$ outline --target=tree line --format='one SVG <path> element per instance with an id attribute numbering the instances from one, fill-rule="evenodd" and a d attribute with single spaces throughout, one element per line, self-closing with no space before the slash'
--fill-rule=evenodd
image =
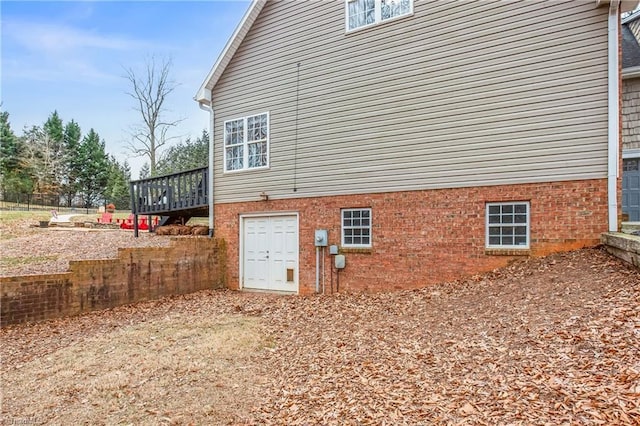
<path id="1" fill-rule="evenodd" d="M 146 162 L 142 167 L 140 171 L 140 179 L 174 173 L 207 166 L 208 160 L 209 135 L 207 131 L 203 130 L 200 136 L 193 140 L 189 137 L 187 139 L 169 147 L 161 153 L 155 167 L 155 169 L 152 173 L 150 163 Z"/>
<path id="2" fill-rule="evenodd" d="M 93 207 L 100 203 L 113 204 L 119 209 L 130 209 L 130 189 L 131 171 L 127 162 L 119 163 L 114 156 L 105 153 L 105 143 L 93 128 L 83 136 L 80 126 L 74 120 L 64 123 L 55 110 L 42 126 L 25 127 L 21 136 L 17 136 L 11 128 L 8 111 L 0 111 L 0 200 L 29 203 L 35 193 L 46 200 L 43 204 L 72 207 L 72 206 Z M 134 127 L 128 149 L 135 156 L 144 156 L 149 160 L 140 171 L 140 179 L 207 166 L 209 137 L 205 129 L 193 142 L 190 138 L 168 147 L 169 142 L 178 136 L 169 137 L 169 131 L 183 120 L 171 120 L 164 117 L 164 103 L 178 85 L 170 78 L 171 60 L 158 61 L 152 57 L 145 62 L 146 71 L 138 75 L 132 68 L 126 69 L 126 76 L 131 88 L 127 93 L 135 102 L 134 109 L 141 115 L 141 123 Z"/>
<path id="3" fill-rule="evenodd" d="M 35 194 L 48 205 L 89 208 L 113 203 L 117 209 L 125 210 L 130 209 L 130 189 L 131 171 L 128 162 L 121 163 L 105 152 L 105 143 L 93 128 L 83 136 L 80 125 L 73 120 L 64 123 L 55 110 L 42 126 L 25 127 L 21 136 L 16 135 L 11 127 L 8 112 L 4 111 L 0 113 L 0 199 L 10 202 L 31 203 Z M 149 162 L 143 165 L 138 178 L 142 179 L 207 166 L 209 137 L 207 130 L 203 130 L 200 136 L 193 140 L 189 138 L 169 147 L 159 154 L 153 174 Z"/>
<path id="4" fill-rule="evenodd" d="M 89 208 L 102 204 L 113 203 L 118 209 L 128 209 L 130 205 L 129 184 L 131 173 L 127 162 L 119 163 L 114 156 L 106 153 L 105 143 L 93 128 L 83 135 L 79 124 L 73 120 L 64 123 L 55 110 L 42 126 L 25 127 L 21 136 L 16 135 L 11 128 L 8 111 L 1 111 L 0 116 L 0 192 L 3 200 L 8 202 L 31 203 L 35 193 L 47 204 L 60 206 Z"/>

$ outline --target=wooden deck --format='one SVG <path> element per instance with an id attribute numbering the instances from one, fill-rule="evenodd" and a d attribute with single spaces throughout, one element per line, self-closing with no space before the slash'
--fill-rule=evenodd
<path id="1" fill-rule="evenodd" d="M 130 182 L 132 202 L 132 212 L 136 219 L 133 223 L 137 223 L 137 216 L 163 216 L 160 225 L 176 223 L 185 223 L 192 217 L 208 217 L 208 166 L 181 172 L 145 179 Z M 137 225 L 135 229 L 136 237 L 138 234 Z"/>

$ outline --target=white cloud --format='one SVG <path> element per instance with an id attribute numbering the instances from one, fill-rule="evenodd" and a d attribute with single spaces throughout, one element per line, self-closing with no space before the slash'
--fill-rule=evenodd
<path id="1" fill-rule="evenodd" d="M 38 60 L 30 63 L 23 61 L 5 61 L 3 65 L 3 79 L 7 81 L 14 81 L 19 80 L 26 81 L 30 80 L 36 82 L 85 82 L 97 84 L 106 80 L 117 81 L 121 78 L 118 74 L 111 73 L 80 59 L 75 59 L 71 57 L 65 59 L 53 62 L 54 61 Z"/>
<path id="2" fill-rule="evenodd" d="M 149 43 L 143 41 L 115 35 L 98 34 L 72 27 L 16 20 L 11 20 L 3 22 L 3 37 L 6 43 L 11 40 L 20 46 L 32 52 L 47 55 L 58 55 L 75 51 L 89 49 L 130 50 L 149 47 Z"/>
<path id="3" fill-rule="evenodd" d="M 2 26 L 3 47 L 2 52 L 4 78 L 8 80 L 29 80 L 45 82 L 77 82 L 82 81 L 94 84 L 108 80 L 114 82 L 120 79 L 122 72 L 120 64 L 129 56 L 137 56 L 140 51 L 151 48 L 153 44 L 142 40 L 118 35 L 102 34 L 63 24 L 40 23 L 22 19 L 7 19 Z"/>

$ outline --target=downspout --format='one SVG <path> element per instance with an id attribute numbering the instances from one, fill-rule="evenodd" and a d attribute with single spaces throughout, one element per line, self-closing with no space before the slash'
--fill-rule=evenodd
<path id="1" fill-rule="evenodd" d="M 199 102 L 199 106 L 203 111 L 208 111 L 210 116 L 209 125 L 208 175 L 208 199 L 209 211 L 208 220 L 209 236 L 211 239 L 214 235 L 214 111 L 212 101 L 212 91 L 205 91 L 205 95 L 208 105 L 201 102 Z"/>
<path id="2" fill-rule="evenodd" d="M 619 56 L 619 0 L 609 2 L 608 25 L 608 232 L 616 232 L 618 229 L 618 209 L 617 182 L 619 170 L 619 137 L 619 121 L 620 117 L 619 100 L 620 79 Z"/>

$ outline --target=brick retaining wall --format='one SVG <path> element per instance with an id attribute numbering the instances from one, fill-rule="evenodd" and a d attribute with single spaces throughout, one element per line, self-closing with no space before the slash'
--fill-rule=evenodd
<path id="1" fill-rule="evenodd" d="M 205 289 L 221 288 L 225 286 L 226 266 L 226 246 L 224 240 L 210 239 L 206 237 L 173 238 L 169 247 L 137 248 L 125 248 L 119 250 L 117 259 L 72 261 L 68 272 L 48 275 L 32 275 L 0 278 L 0 326 L 76 315 L 90 311 L 108 308 L 141 301 L 151 300 L 170 295 L 189 293 Z"/>

